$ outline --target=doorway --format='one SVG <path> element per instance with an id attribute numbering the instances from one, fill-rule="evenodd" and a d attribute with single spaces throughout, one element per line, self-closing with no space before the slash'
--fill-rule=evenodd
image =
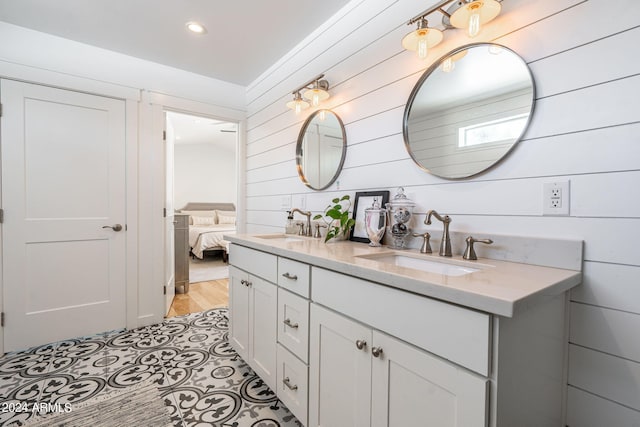
<path id="1" fill-rule="evenodd" d="M 172 194 L 168 195 L 167 205 L 176 215 L 170 222 L 175 225 L 175 242 L 166 241 L 166 248 L 174 247 L 176 295 L 172 297 L 171 305 L 167 307 L 167 316 L 186 314 L 228 305 L 228 273 L 227 254 L 228 244 L 222 237 L 235 232 L 235 208 L 237 204 L 236 166 L 237 162 L 238 128 L 237 123 L 180 112 L 166 111 L 167 146 L 165 150 L 167 161 L 167 188 Z M 188 271 L 187 277 L 180 277 L 182 271 Z M 181 232 L 180 223 L 185 225 Z M 187 244 L 180 244 L 186 238 Z"/>

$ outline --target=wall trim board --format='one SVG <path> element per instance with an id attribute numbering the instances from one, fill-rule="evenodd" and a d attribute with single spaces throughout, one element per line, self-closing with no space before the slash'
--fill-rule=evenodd
<path id="1" fill-rule="evenodd" d="M 132 87 L 123 86 L 89 78 L 81 77 L 20 64 L 13 63 L 5 60 L 0 60 L 0 78 L 4 78 L 29 83 L 39 84 L 53 87 L 114 98 L 139 101 L 141 98 L 140 90 Z"/>

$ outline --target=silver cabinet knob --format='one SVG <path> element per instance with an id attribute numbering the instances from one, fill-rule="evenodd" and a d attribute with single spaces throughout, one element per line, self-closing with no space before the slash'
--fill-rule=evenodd
<path id="1" fill-rule="evenodd" d="M 356 340 L 355 344 L 356 344 L 357 349 L 362 350 L 366 347 L 366 341 L 362 340 Z"/>
<path id="2" fill-rule="evenodd" d="M 380 357 L 383 351 L 384 350 L 380 347 L 372 347 L 371 352 L 373 356 L 377 358 Z"/>
<path id="3" fill-rule="evenodd" d="M 112 226 L 104 226 L 102 227 L 103 229 L 110 228 L 114 231 L 117 232 L 121 231 L 123 228 L 121 224 L 116 224 Z"/>

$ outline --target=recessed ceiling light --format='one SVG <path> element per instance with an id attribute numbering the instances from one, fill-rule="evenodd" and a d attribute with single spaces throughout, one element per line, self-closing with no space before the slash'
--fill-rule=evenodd
<path id="1" fill-rule="evenodd" d="M 193 21 L 189 22 L 185 24 L 188 30 L 194 33 L 199 34 L 205 34 L 207 31 L 205 27 L 201 24 L 197 22 Z"/>

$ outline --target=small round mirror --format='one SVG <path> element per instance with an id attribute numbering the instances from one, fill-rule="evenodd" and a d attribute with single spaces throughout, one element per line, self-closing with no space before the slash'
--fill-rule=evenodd
<path id="1" fill-rule="evenodd" d="M 344 126 L 340 118 L 330 110 L 318 110 L 309 116 L 305 122 L 298 136 L 296 151 L 296 160 L 298 173 L 304 184 L 315 190 L 323 190 L 330 186 L 338 177 L 342 168 L 346 154 L 346 136 Z"/>
<path id="2" fill-rule="evenodd" d="M 413 159 L 420 167 L 437 176 L 449 179 L 459 179 L 474 176 L 488 169 L 504 157 L 522 137 L 529 123 L 533 110 L 535 94 L 533 78 L 527 65 L 516 53 L 502 46 L 488 43 L 479 43 L 461 47 L 440 58 L 422 75 L 411 94 L 404 113 L 403 132 L 406 148 Z"/>

